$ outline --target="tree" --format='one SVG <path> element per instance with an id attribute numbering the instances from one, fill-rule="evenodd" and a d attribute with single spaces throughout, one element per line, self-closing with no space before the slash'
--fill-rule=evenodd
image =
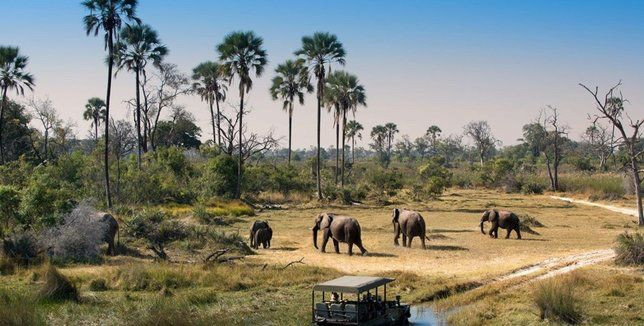
<path id="1" fill-rule="evenodd" d="M 352 159 L 351 157 L 352 164 L 355 163 L 355 138 L 357 137 L 362 140 L 362 136 L 361 131 L 365 129 L 364 128 L 360 123 L 355 120 L 350 120 L 346 125 L 346 136 L 352 140 L 351 150 Z"/>
<path id="2" fill-rule="evenodd" d="M 423 137 L 419 137 L 414 140 L 414 148 L 416 152 L 420 155 L 421 159 L 424 159 L 428 154 L 430 148 L 430 144 L 424 135 Z"/>
<path id="3" fill-rule="evenodd" d="M 39 131 L 29 126 L 32 119 L 31 115 L 24 106 L 13 101 L 8 100 L 4 107 L 5 113 L 4 133 L 5 137 L 4 151 L 6 160 L 11 161 L 19 159 L 23 155 L 29 159 L 36 159 L 37 164 L 44 161 L 36 145 L 37 138 L 41 135 Z"/>
<path id="4" fill-rule="evenodd" d="M 49 144 L 50 135 L 56 128 L 60 127 L 61 123 L 62 123 L 58 116 L 58 114 L 52 103 L 49 99 L 40 100 L 33 97 L 27 101 L 27 105 L 32 111 L 36 118 L 40 122 L 43 129 L 43 154 L 45 161 L 53 156 L 52 155 Z"/>
<path id="5" fill-rule="evenodd" d="M 329 74 L 326 86 L 324 98 L 327 106 L 335 108 L 334 114 L 336 129 L 336 172 L 338 171 L 339 161 L 339 131 L 340 123 L 342 126 L 342 152 L 341 185 L 344 185 L 345 154 L 346 132 L 346 114 L 350 111 L 355 115 L 358 106 L 366 106 L 366 95 L 364 86 L 360 84 L 356 76 L 340 70 Z M 336 184 L 337 182 L 337 172 L 336 174 Z M 340 116 L 342 119 L 340 122 Z"/>
<path id="6" fill-rule="evenodd" d="M 209 106 L 211 117 L 211 121 L 213 137 L 213 143 L 221 147 L 220 114 L 220 108 L 219 103 L 225 101 L 227 89 L 226 84 L 228 81 L 220 64 L 216 62 L 206 61 L 194 68 L 192 77 L 193 81 L 192 87 L 195 92 L 201 97 L 202 101 L 206 101 Z M 216 116 L 214 112 L 213 104 L 216 104 Z"/>
<path id="7" fill-rule="evenodd" d="M 159 145 L 168 147 L 171 146 L 176 146 L 189 149 L 192 148 L 199 148 L 201 144 L 199 139 L 201 130 L 195 123 L 196 121 L 193 115 L 189 112 L 180 107 L 174 109 L 170 120 L 163 120 L 159 122 L 157 140 Z"/>
<path id="8" fill-rule="evenodd" d="M 121 120 L 115 121 L 111 118 L 110 125 L 110 133 L 112 141 L 110 144 L 112 153 L 116 156 L 117 166 L 116 192 L 117 198 L 120 194 L 120 185 L 121 167 L 120 165 L 121 159 L 132 152 L 135 146 L 137 140 L 134 134 L 132 125 L 126 120 Z"/>
<path id="9" fill-rule="evenodd" d="M 387 152 L 390 159 L 391 157 L 391 153 L 392 145 L 394 138 L 395 134 L 399 132 L 395 123 L 386 123 L 384 127 L 386 128 L 387 132 Z"/>
<path id="10" fill-rule="evenodd" d="M 642 193 L 641 186 L 642 178 L 641 174 L 644 170 L 639 167 L 639 162 L 644 154 L 644 150 L 641 148 L 642 142 L 642 134 L 640 129 L 644 123 L 644 119 L 633 120 L 625 110 L 624 105 L 625 101 L 621 94 L 617 95 L 616 92 L 621 85 L 621 81 L 609 89 L 601 99 L 598 86 L 593 90 L 582 84 L 579 85 L 589 92 L 595 101 L 598 114 L 594 115 L 593 121 L 604 120 L 608 120 L 610 124 L 616 128 L 620 136 L 617 140 L 620 146 L 624 148 L 628 155 L 628 161 L 627 170 L 630 172 L 635 192 L 638 214 L 639 226 L 644 226 L 644 215 L 642 203 Z"/>
<path id="11" fill-rule="evenodd" d="M 126 25 L 120 32 L 120 39 L 115 46 L 115 58 L 117 65 L 117 72 L 124 68 L 135 74 L 136 114 L 136 124 L 138 147 L 137 163 L 140 170 L 141 166 L 141 151 L 147 152 L 147 140 L 144 140 L 141 131 L 141 111 L 140 90 L 141 88 L 140 77 L 146 74 L 145 69 L 148 62 L 152 62 L 155 67 L 160 67 L 161 62 L 168 52 L 167 48 L 161 43 L 156 32 L 148 25 Z"/>
<path id="12" fill-rule="evenodd" d="M 238 173 L 237 198 L 241 198 L 241 189 L 243 162 L 243 155 L 242 151 L 243 143 L 243 135 L 244 95 L 248 93 L 252 86 L 252 72 L 257 77 L 261 76 L 267 61 L 267 54 L 263 47 L 263 39 L 251 31 L 243 32 L 233 32 L 225 36 L 223 42 L 216 47 L 224 70 L 232 83 L 233 77 L 237 77 L 239 81 L 239 94 L 240 98 L 239 117 L 240 133 L 239 131 Z"/>
<path id="13" fill-rule="evenodd" d="M 291 160 L 292 123 L 293 111 L 293 104 L 296 97 L 301 106 L 304 104 L 304 92 L 310 93 L 314 90 L 311 84 L 308 70 L 303 59 L 296 60 L 288 60 L 278 66 L 275 70 L 276 75 L 272 80 L 272 85 L 269 90 L 273 100 L 281 99 L 283 102 L 283 110 L 287 111 L 289 119 L 288 136 L 288 163 L 290 166 Z"/>
<path id="14" fill-rule="evenodd" d="M 0 165 L 5 164 L 5 159 L 3 133 L 5 109 L 8 104 L 8 96 L 7 94 L 9 90 L 15 90 L 18 95 L 24 95 L 24 88 L 28 88 L 29 90 L 33 90 L 34 82 L 33 76 L 24 70 L 28 63 L 28 57 L 19 54 L 19 47 L 14 47 L 0 46 L 0 89 L 2 93 L 2 100 L 0 108 Z"/>
<path id="15" fill-rule="evenodd" d="M 93 33 L 95 37 L 102 31 L 104 32 L 105 48 L 108 53 L 108 74 L 105 116 L 106 121 L 109 121 L 110 98 L 111 88 L 112 73 L 114 62 L 114 40 L 118 30 L 121 28 L 123 21 L 133 21 L 140 25 L 140 20 L 136 17 L 135 12 L 138 0 L 86 0 L 81 4 L 90 12 L 83 19 L 87 35 Z M 106 196 L 106 200 L 108 208 L 112 207 L 109 179 L 109 124 L 105 123 L 104 169 Z"/>
<path id="16" fill-rule="evenodd" d="M 406 161 L 410 161 L 414 160 L 414 144 L 407 135 L 403 135 L 402 140 L 396 143 L 395 147 L 400 159 L 403 161 L 408 160 Z"/>
<path id="17" fill-rule="evenodd" d="M 373 141 L 370 147 L 377 152 L 379 162 L 386 167 L 390 161 L 390 156 L 388 155 L 387 144 L 388 139 L 389 131 L 387 127 L 380 125 L 376 125 L 378 126 L 373 127 L 370 135 Z"/>
<path id="18" fill-rule="evenodd" d="M 85 110 L 83 113 L 83 119 L 86 120 L 92 121 L 91 125 L 94 129 L 94 134 L 95 142 L 98 142 L 98 126 L 105 121 L 105 102 L 101 99 L 97 97 L 92 97 L 94 98 L 90 98 L 85 106 Z"/>
<path id="19" fill-rule="evenodd" d="M 492 134 L 491 129 L 486 121 L 472 121 L 464 127 L 464 134 L 470 137 L 474 141 L 478 154 L 480 161 L 480 165 L 483 166 L 484 160 L 485 158 L 495 146 L 498 141 L 494 138 Z"/>
<path id="20" fill-rule="evenodd" d="M 610 132 L 608 128 L 597 121 L 593 121 L 591 125 L 585 130 L 583 137 L 599 160 L 599 170 L 606 171 L 608 158 L 613 154 L 615 147 L 614 134 Z"/>
<path id="21" fill-rule="evenodd" d="M 338 41 L 336 36 L 329 33 L 321 32 L 317 32 L 310 36 L 306 36 L 302 38 L 302 48 L 296 51 L 294 55 L 303 56 L 313 68 L 313 73 L 317 79 L 317 83 L 316 87 L 317 93 L 317 146 L 316 161 L 317 195 L 319 200 L 322 199 L 320 166 L 321 168 L 320 156 L 321 110 L 326 80 L 326 71 L 325 65 L 329 65 L 336 63 L 343 65 L 345 64 L 345 51 L 341 43 Z"/>
<path id="22" fill-rule="evenodd" d="M 438 140 L 442 131 L 439 127 L 435 125 L 432 125 L 427 129 L 426 134 L 429 138 L 430 143 L 432 152 L 436 153 L 436 148 Z"/>

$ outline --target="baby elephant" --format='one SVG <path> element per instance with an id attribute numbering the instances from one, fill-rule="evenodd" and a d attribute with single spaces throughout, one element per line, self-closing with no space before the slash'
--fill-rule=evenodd
<path id="1" fill-rule="evenodd" d="M 483 212 L 481 219 L 480 226 L 482 234 L 485 234 L 483 223 L 487 221 L 491 222 L 492 226 L 489 232 L 490 237 L 498 238 L 498 228 L 506 229 L 507 233 L 505 238 L 508 239 L 510 235 L 511 231 L 515 231 L 518 239 L 521 239 L 520 226 L 520 221 L 518 217 L 513 213 L 508 211 L 498 211 L 494 209 Z"/>
<path id="2" fill-rule="evenodd" d="M 398 240 L 402 232 L 403 244 L 404 247 L 411 247 L 411 242 L 414 237 L 420 237 L 423 250 L 426 249 L 425 239 L 430 240 L 426 236 L 426 226 L 423 217 L 417 212 L 404 209 L 402 210 L 395 208 L 392 215 L 392 223 L 394 227 L 394 243 L 397 247 L 399 244 Z"/>
<path id="3" fill-rule="evenodd" d="M 268 228 L 264 228 L 259 230 L 255 233 L 255 240 L 254 238 L 255 249 L 259 248 L 260 243 L 264 249 L 269 248 L 270 248 L 270 242 L 272 238 L 272 230 L 269 226 Z"/>
<path id="4" fill-rule="evenodd" d="M 250 247 L 256 249 L 258 248 L 260 244 L 264 244 L 263 242 L 261 243 L 257 243 L 256 240 L 257 233 L 259 230 L 268 229 L 270 230 L 271 238 L 272 236 L 272 230 L 266 220 L 262 221 L 257 220 L 259 221 L 255 221 L 251 227 L 249 237 Z"/>

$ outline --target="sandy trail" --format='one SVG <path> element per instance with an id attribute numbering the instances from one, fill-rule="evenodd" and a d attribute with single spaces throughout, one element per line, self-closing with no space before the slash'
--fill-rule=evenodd
<path id="1" fill-rule="evenodd" d="M 598 207 L 612 211 L 636 217 L 638 217 L 637 209 L 634 209 L 609 205 L 592 202 L 591 201 L 575 199 L 566 197 L 554 196 L 550 196 L 551 198 L 568 202 L 573 203 L 577 203 L 585 205 L 593 206 Z"/>

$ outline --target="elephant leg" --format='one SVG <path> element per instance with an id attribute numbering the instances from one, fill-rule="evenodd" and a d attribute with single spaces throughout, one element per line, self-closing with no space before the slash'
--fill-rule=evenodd
<path id="1" fill-rule="evenodd" d="M 407 247 L 410 248 L 411 248 L 413 238 L 415 237 L 413 236 L 409 236 L 408 239 L 408 243 Z"/>
<path id="2" fill-rule="evenodd" d="M 505 239 L 509 239 L 511 231 L 512 231 L 512 228 L 508 228 L 507 231 Z"/>
<path id="3" fill-rule="evenodd" d="M 356 244 L 359 249 L 360 249 L 361 253 L 363 256 L 366 255 L 367 251 L 363 246 L 361 240 L 356 243 Z"/>
<path id="4" fill-rule="evenodd" d="M 353 247 L 353 243 L 351 242 L 349 242 L 348 245 L 348 253 L 351 257 L 353 255 L 352 251 Z"/>
<path id="5" fill-rule="evenodd" d="M 515 230 L 517 234 L 517 239 L 521 239 L 520 227 L 518 225 Z"/>
<path id="6" fill-rule="evenodd" d="M 421 235 L 421 239 L 422 249 L 425 250 L 426 248 L 425 239 L 425 235 Z"/>
<path id="7" fill-rule="evenodd" d="M 114 241 L 112 240 L 110 241 L 108 241 L 108 247 L 107 251 L 108 255 L 114 256 L 115 254 Z"/>
<path id="8" fill-rule="evenodd" d="M 403 233 L 402 236 L 403 247 L 406 247 L 407 245 L 407 237 L 405 233 Z"/>
<path id="9" fill-rule="evenodd" d="M 330 232 L 327 228 L 323 233 L 323 241 L 320 249 L 322 253 L 323 252 L 326 252 L 325 249 L 330 236 Z"/>
<path id="10" fill-rule="evenodd" d="M 336 239 L 332 239 L 333 241 L 334 248 L 336 253 L 338 254 L 340 253 L 339 248 L 339 243 Z"/>

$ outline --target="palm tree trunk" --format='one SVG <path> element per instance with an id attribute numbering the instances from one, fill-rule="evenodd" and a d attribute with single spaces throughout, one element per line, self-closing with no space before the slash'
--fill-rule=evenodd
<path id="1" fill-rule="evenodd" d="M 289 105 L 289 122 L 288 141 L 288 165 L 292 164 L 291 163 L 292 137 L 292 121 L 293 107 L 292 102 L 293 104 L 293 99 L 292 96 Z"/>
<path id="2" fill-rule="evenodd" d="M 236 197 L 238 200 L 241 196 L 242 176 L 243 162 L 242 145 L 243 123 L 243 116 L 244 94 L 244 89 L 243 85 L 240 89 L 240 100 L 239 123 L 239 138 L 238 165 Z"/>
<path id="3" fill-rule="evenodd" d="M 209 106 L 211 117 L 211 122 L 213 134 L 213 145 L 218 144 L 216 136 L 217 137 L 215 122 L 215 118 L 214 113 L 212 100 L 209 100 Z"/>
<path id="4" fill-rule="evenodd" d="M 148 96 L 145 92 L 144 86 L 146 83 L 147 85 L 147 78 L 144 71 L 144 85 L 143 85 L 139 88 L 143 91 L 143 95 L 144 105 L 145 110 L 143 110 L 144 114 L 145 114 L 143 124 L 143 140 L 142 144 L 143 148 L 143 152 L 146 153 L 148 152 L 148 136 L 149 132 L 148 123 L 149 120 L 148 115 L 149 110 L 148 103 Z"/>
<path id="5" fill-rule="evenodd" d="M 317 159 L 316 170 L 317 192 L 318 200 L 322 199 L 321 185 L 320 164 L 321 166 L 320 157 L 320 149 L 321 127 L 320 123 L 321 119 L 321 97 L 320 90 L 321 92 L 320 85 L 322 84 L 321 79 L 318 83 L 317 107 L 317 153 L 316 155 Z"/>
<path id="6" fill-rule="evenodd" d="M 216 119 L 217 127 L 217 143 L 219 146 L 220 147 L 222 146 L 221 137 L 220 117 L 220 110 L 219 103 L 219 99 L 216 95 L 215 98 L 217 113 Z"/>
<path id="7" fill-rule="evenodd" d="M 105 131 L 104 166 L 104 172 L 106 195 L 107 206 L 110 210 L 112 208 L 112 204 L 110 187 L 109 170 L 109 122 L 110 99 L 111 91 L 112 73 L 114 61 L 113 52 L 113 31 L 109 29 L 108 36 L 108 81 L 107 85 L 106 106 L 106 116 Z"/>
<path id="8" fill-rule="evenodd" d="M 343 110 L 342 129 L 342 157 L 341 178 L 341 186 L 344 187 L 345 173 L 345 166 L 346 168 L 345 161 L 345 147 L 346 127 L 346 110 Z"/>
<path id="9" fill-rule="evenodd" d="M 97 146 L 98 144 L 98 114 L 95 114 L 94 117 L 95 136 L 95 142 Z"/>
<path id="10" fill-rule="evenodd" d="M 352 153 L 352 164 L 355 164 L 355 136 L 350 137 L 352 138 L 352 145 L 351 149 Z"/>
<path id="11" fill-rule="evenodd" d="M 3 137 L 4 115 L 5 110 L 8 102 L 7 99 L 7 94 L 8 86 L 4 86 L 2 91 L 3 95 L 2 100 L 2 105 L 0 108 L 0 165 L 3 165 L 5 163 L 4 150 L 4 145 L 2 135 Z"/>
<path id="12" fill-rule="evenodd" d="M 140 91 L 139 87 L 140 83 L 139 78 L 139 70 L 138 67 L 135 71 L 136 95 L 136 118 L 137 140 L 137 148 L 138 152 L 137 161 L 137 165 L 139 170 L 141 169 L 141 165 L 142 145 L 140 115 L 141 115 L 140 102 Z"/>
<path id="13" fill-rule="evenodd" d="M 336 117 L 336 164 L 334 174 L 335 185 L 337 186 L 338 181 L 339 167 L 339 121 L 339 117 Z"/>

